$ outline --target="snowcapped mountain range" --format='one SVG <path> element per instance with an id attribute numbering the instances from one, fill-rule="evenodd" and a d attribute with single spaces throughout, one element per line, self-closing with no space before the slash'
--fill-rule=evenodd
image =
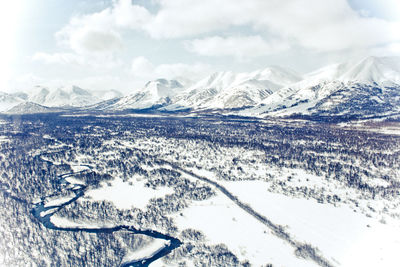
<path id="1" fill-rule="evenodd" d="M 217 72 L 187 87 L 177 80 L 158 79 L 147 83 L 144 87 L 129 95 L 123 97 L 118 91 L 91 92 L 75 86 L 64 87 L 51 90 L 45 87 L 38 86 L 26 93 L 10 94 L 0 93 L 0 111 L 20 112 L 26 102 L 37 104 L 41 107 L 66 108 L 82 108 L 91 111 L 104 111 L 108 112 L 138 110 L 179 111 L 183 110 L 202 111 L 217 111 L 249 116 L 283 116 L 296 114 L 311 115 L 354 115 L 363 116 L 393 114 L 400 113 L 400 58 L 394 57 L 369 57 L 359 61 L 353 61 L 327 66 L 307 74 L 303 75 L 278 67 L 270 67 L 260 70 L 247 73 Z M 32 109 L 33 104 L 25 105 Z"/>
<path id="2" fill-rule="evenodd" d="M 81 107 L 91 105 L 99 102 L 105 100 L 121 97 L 123 95 L 116 90 L 104 91 L 92 91 L 85 90 L 77 86 L 70 86 L 62 87 L 51 90 L 48 88 L 40 86 L 36 86 L 33 90 L 30 90 L 27 94 L 26 100 L 45 106 L 52 107 Z"/>
<path id="3" fill-rule="evenodd" d="M 55 110 L 61 110 L 57 108 L 78 108 L 95 104 L 96 103 L 110 99 L 123 97 L 121 93 L 115 90 L 103 91 L 89 91 L 76 86 L 68 86 L 56 88 L 51 88 L 38 85 L 26 92 L 21 92 L 10 94 L 0 92 L 0 112 L 23 113 L 28 113 L 45 112 Z"/>
<path id="4" fill-rule="evenodd" d="M 300 81 L 283 88 L 262 101 L 260 104 L 246 111 L 245 114 L 249 115 L 253 114 L 286 115 L 297 113 L 311 115 L 365 115 L 395 113 L 400 111 L 400 58 L 385 58 L 370 57 L 358 62 L 350 62 L 328 66 L 308 74 Z"/>
<path id="5" fill-rule="evenodd" d="M 13 94 L 9 94 L 1 92 L 0 93 L 0 112 L 4 112 L 9 110 L 23 102 L 24 102 L 24 99 L 20 98 L 20 97 Z"/>
<path id="6" fill-rule="evenodd" d="M 171 98 L 179 94 L 184 88 L 182 84 L 175 80 L 157 79 L 157 80 L 148 82 L 144 87 L 134 94 L 123 97 L 114 103 L 99 109 L 114 110 L 129 110 L 148 109 L 148 108 L 164 106 L 172 103 Z"/>
<path id="7" fill-rule="evenodd" d="M 169 109 L 182 108 L 203 109 L 221 109 L 240 108 L 254 106 L 267 97 L 278 90 L 287 85 L 301 80 L 300 76 L 294 73 L 278 67 L 270 67 L 265 69 L 248 73 L 219 72 L 211 75 L 191 86 L 176 97 L 173 105 L 166 108 Z"/>

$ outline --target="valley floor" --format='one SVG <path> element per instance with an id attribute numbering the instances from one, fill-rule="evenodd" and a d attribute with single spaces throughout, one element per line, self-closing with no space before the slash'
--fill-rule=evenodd
<path id="1" fill-rule="evenodd" d="M 400 136 L 387 131 L 377 130 L 376 125 L 334 124 L 310 122 L 302 120 L 248 120 L 207 117 L 105 116 L 60 116 L 54 113 L 34 116 L 1 116 L 0 167 L 1 214 L 0 219 L 0 266 L 161 266 L 397 266 L 400 259 L 397 252 L 400 242 Z"/>

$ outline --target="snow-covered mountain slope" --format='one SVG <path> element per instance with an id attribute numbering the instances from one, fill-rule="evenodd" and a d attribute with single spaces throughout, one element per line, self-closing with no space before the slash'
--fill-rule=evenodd
<path id="1" fill-rule="evenodd" d="M 265 69 L 248 73 L 218 72 L 209 76 L 190 87 L 177 97 L 175 103 L 166 109 L 176 109 L 181 107 L 185 108 L 204 109 L 215 109 L 238 108 L 255 105 L 274 92 L 286 85 L 296 82 L 300 80 L 299 76 L 291 72 L 278 67 L 270 67 Z"/>
<path id="2" fill-rule="evenodd" d="M 40 103 L 41 102 L 35 102 L 46 106 L 53 107 L 65 107 L 63 106 L 80 107 L 85 106 L 101 101 L 96 97 L 95 97 L 88 91 L 83 89 L 76 86 L 70 86 L 58 88 L 49 92 L 46 96 L 44 102 Z"/>
<path id="3" fill-rule="evenodd" d="M 50 88 L 38 85 L 33 88 L 24 92 L 19 92 L 7 94 L 7 93 L 0 92 L 0 112 L 23 113 L 29 113 L 50 112 L 59 109 L 46 109 L 49 108 L 77 108 L 86 107 L 104 101 L 108 101 L 122 97 L 122 95 L 118 90 L 100 91 L 91 91 L 85 90 L 77 86 L 68 86 L 56 88 Z"/>
<path id="4" fill-rule="evenodd" d="M 255 107 L 242 112 L 242 114 L 251 115 L 265 114 L 274 115 L 287 115 L 295 113 L 307 114 L 342 115 L 360 115 L 385 114 L 389 112 L 399 112 L 400 97 L 400 70 L 398 58 L 383 58 L 369 57 L 358 62 L 350 62 L 328 66 L 306 75 L 302 81 L 289 85 L 274 93 Z"/>
<path id="5" fill-rule="evenodd" d="M 92 95 L 96 97 L 96 98 L 101 100 L 102 101 L 110 100 L 112 99 L 124 97 L 122 96 L 124 95 L 120 92 L 114 89 L 110 89 L 112 90 L 101 90 L 91 91 Z"/>
<path id="6" fill-rule="evenodd" d="M 315 115 L 337 115 L 360 116 L 371 116 L 388 115 L 400 112 L 400 85 L 384 86 L 375 86 L 372 84 L 368 84 L 349 82 L 342 85 L 332 93 L 318 101 L 317 101 L 313 107 L 308 108 L 308 113 Z"/>
<path id="7" fill-rule="evenodd" d="M 206 112 L 211 110 L 228 113 L 250 116 L 284 116 L 296 113 L 308 115 L 372 116 L 391 115 L 400 113 L 400 58 L 394 57 L 368 57 L 362 60 L 331 65 L 301 76 L 279 67 L 270 67 L 260 70 L 246 73 L 220 72 L 215 73 L 197 82 L 190 83 L 185 86 L 176 80 L 160 79 L 148 82 L 144 87 L 130 95 L 124 97 L 116 90 L 92 92 L 73 86 L 51 89 L 39 86 L 24 94 L 12 94 L 0 95 L 1 110 L 5 111 L 25 101 L 33 102 L 42 106 L 53 107 L 83 108 L 87 110 L 121 111 L 126 110 L 147 110 L 174 111 L 183 110 L 202 111 Z"/>
<path id="8" fill-rule="evenodd" d="M 27 94 L 27 99 L 25 100 L 35 103 L 44 105 L 43 104 L 47 102 L 46 101 L 47 96 L 50 94 L 50 89 L 47 87 L 36 85 L 35 87 L 29 90 L 26 94 Z"/>
<path id="9" fill-rule="evenodd" d="M 92 105 L 99 102 L 110 99 L 122 97 L 122 94 L 116 90 L 102 91 L 91 91 L 83 89 L 77 86 L 67 86 L 51 89 L 50 88 L 38 85 L 33 88 L 25 93 L 27 95 L 26 99 L 27 101 L 49 107 L 82 107 Z"/>
<path id="10" fill-rule="evenodd" d="M 144 87 L 137 92 L 122 98 L 115 102 L 110 105 L 106 106 L 102 104 L 102 109 L 113 110 L 142 109 L 145 109 L 159 106 L 163 106 L 171 103 L 171 99 L 183 90 L 184 88 L 181 83 L 176 80 L 157 79 L 157 80 L 148 82 Z"/>
<path id="11" fill-rule="evenodd" d="M 331 65 L 310 73 L 306 76 L 302 84 L 303 86 L 307 82 L 311 85 L 323 81 L 343 81 L 341 82 L 355 81 L 361 83 L 375 83 L 383 85 L 387 85 L 393 83 L 400 84 L 400 58 L 396 57 L 374 57 L 370 56 L 360 61 L 349 61 L 344 63 Z"/>
<path id="12" fill-rule="evenodd" d="M 322 115 L 327 116 L 332 115 L 349 116 L 354 115 L 359 116 L 388 115 L 400 112 L 400 85 L 395 85 L 382 87 L 371 84 L 352 82 L 345 82 L 334 81 L 330 82 L 323 82 L 317 85 L 303 89 L 283 99 L 269 98 L 267 104 L 262 104 L 241 113 L 248 115 L 257 115 L 264 114 L 280 116 L 290 115 L 296 113 L 310 115 Z"/>
<path id="13" fill-rule="evenodd" d="M 24 100 L 17 96 L 15 96 L 11 94 L 0 92 L 0 112 L 4 112 L 21 103 L 25 101 Z"/>
<path id="14" fill-rule="evenodd" d="M 72 86 L 60 87 L 55 89 L 51 89 L 47 87 L 37 85 L 31 90 L 27 91 L 28 96 L 27 101 L 45 106 L 52 107 L 80 107 L 92 104 L 100 101 L 97 97 L 93 96 L 89 91 L 83 89 L 76 86 Z"/>
<path id="15" fill-rule="evenodd" d="M 13 114 L 28 114 L 39 113 L 56 112 L 61 110 L 57 108 L 55 108 L 43 106 L 32 102 L 26 101 L 28 102 L 23 102 L 7 110 L 6 113 Z"/>

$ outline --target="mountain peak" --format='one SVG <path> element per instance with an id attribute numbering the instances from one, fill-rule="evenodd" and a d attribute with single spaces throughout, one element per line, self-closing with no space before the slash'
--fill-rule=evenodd
<path id="1" fill-rule="evenodd" d="M 26 100 L 35 103 L 45 106 L 52 107 L 71 106 L 75 107 L 79 107 L 88 105 L 93 104 L 100 100 L 90 92 L 79 87 L 75 85 L 66 86 L 62 86 L 57 88 L 49 88 L 45 86 L 37 85 L 32 89 L 26 92 L 28 96 Z"/>
<path id="2" fill-rule="evenodd" d="M 175 80 L 169 80 L 162 78 L 158 79 L 152 81 L 148 81 L 145 85 L 144 88 L 147 88 L 151 86 L 162 86 L 168 88 L 181 88 L 183 87 L 181 83 L 179 81 Z"/>
<path id="3" fill-rule="evenodd" d="M 8 110 L 7 109 L 7 113 L 14 114 L 36 113 L 43 113 L 59 111 L 58 109 L 54 108 L 50 108 L 45 106 L 39 105 L 39 104 L 27 101 L 14 106 Z"/>
<path id="4" fill-rule="evenodd" d="M 35 85 L 32 90 L 31 89 L 29 93 L 34 94 L 42 93 L 42 94 L 46 93 L 50 93 L 48 92 L 50 91 L 48 87 L 40 85 Z"/>
<path id="5" fill-rule="evenodd" d="M 255 71 L 251 73 L 253 75 L 253 79 L 262 80 L 267 80 L 277 84 L 284 85 L 288 85 L 299 81 L 303 78 L 300 75 L 291 70 L 285 69 L 279 66 L 270 66 L 261 70 Z"/>
<path id="6" fill-rule="evenodd" d="M 123 97 L 114 103 L 111 104 L 108 108 L 113 110 L 136 109 L 144 109 L 151 108 L 154 106 L 160 106 L 170 103 L 170 99 L 175 96 L 179 93 L 184 89 L 183 85 L 177 80 L 158 79 L 146 83 L 145 86 L 136 92 L 127 96 Z"/>
<path id="7" fill-rule="evenodd" d="M 371 56 L 358 60 L 353 60 L 339 64 L 333 64 L 322 68 L 305 75 L 305 80 L 299 83 L 303 88 L 305 84 L 314 85 L 324 81 L 357 82 L 371 84 L 380 84 L 391 83 L 400 84 L 400 58 L 396 57 L 380 57 Z"/>
<path id="8" fill-rule="evenodd" d="M 65 93 L 70 94 L 82 95 L 89 96 L 90 94 L 91 93 L 75 85 L 69 85 L 71 86 L 66 86 L 60 87 L 55 91 L 61 91 Z"/>
<path id="9" fill-rule="evenodd" d="M 399 58 L 389 57 L 380 57 L 370 56 L 365 58 L 352 66 L 341 76 L 341 80 L 346 81 L 357 81 L 371 83 L 382 83 L 387 82 L 400 83 L 400 69 Z"/>
<path id="10" fill-rule="evenodd" d="M 19 104 L 23 102 L 24 100 L 18 97 L 7 93 L 1 92 L 0 93 L 0 112 L 2 112 L 6 111 L 14 106 Z"/>

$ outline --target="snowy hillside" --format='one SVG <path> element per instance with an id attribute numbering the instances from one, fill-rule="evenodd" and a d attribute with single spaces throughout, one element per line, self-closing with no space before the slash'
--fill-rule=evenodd
<path id="1" fill-rule="evenodd" d="M 25 101 L 22 98 L 9 94 L 1 92 L 0 93 L 0 112 L 2 112 L 6 111 L 23 102 Z"/>
<path id="2" fill-rule="evenodd" d="M 148 82 L 143 88 L 136 92 L 132 94 L 122 98 L 118 101 L 104 108 L 111 110 L 139 109 L 145 109 L 150 108 L 156 106 L 162 106 L 171 103 L 171 98 L 179 93 L 184 89 L 181 83 L 175 80 L 157 79 L 157 80 Z"/>
<path id="3" fill-rule="evenodd" d="M 77 86 L 67 86 L 56 88 L 50 88 L 38 85 L 32 89 L 27 92 L 27 100 L 34 103 L 49 107 L 81 107 L 91 105 L 99 102 L 105 100 L 122 97 L 122 95 L 119 91 L 115 90 L 91 91 L 83 89 Z"/>
<path id="4" fill-rule="evenodd" d="M 101 100 L 104 101 L 123 97 L 123 94 L 116 90 L 113 89 L 109 90 L 101 90 L 93 91 L 91 92 L 93 96 L 97 97 L 96 98 Z"/>
<path id="5" fill-rule="evenodd" d="M 0 111 L 6 111 L 15 106 L 26 101 L 47 107 L 80 108 L 85 107 L 86 111 L 101 111 L 146 110 L 173 111 L 186 110 L 206 112 L 212 110 L 223 113 L 236 114 L 248 116 L 284 116 L 296 114 L 319 116 L 385 116 L 400 113 L 400 59 L 395 57 L 368 57 L 358 61 L 353 60 L 343 63 L 330 65 L 301 76 L 279 67 L 271 67 L 251 72 L 235 73 L 230 71 L 214 73 L 197 82 L 182 82 L 175 80 L 158 79 L 147 83 L 142 88 L 123 98 L 121 93 L 115 90 L 103 91 L 88 91 L 76 86 L 67 86 L 53 89 L 41 86 L 37 86 L 26 93 L 2 94 Z"/>
<path id="6" fill-rule="evenodd" d="M 122 95 L 119 91 L 115 90 L 89 91 L 76 86 L 67 86 L 56 88 L 52 88 L 38 85 L 25 92 L 18 92 L 10 94 L 0 92 L 0 112 L 23 113 L 37 113 L 55 110 L 47 108 L 67 108 L 71 109 L 89 106 L 104 101 L 110 101 L 122 97 Z"/>
<path id="7" fill-rule="evenodd" d="M 43 106 L 32 102 L 26 101 L 28 102 L 23 102 L 7 110 L 6 112 L 12 114 L 23 114 L 42 113 L 55 112 L 60 111 L 60 109 L 49 107 Z"/>
<path id="8" fill-rule="evenodd" d="M 383 58 L 369 57 L 358 62 L 350 62 L 328 66 L 307 74 L 303 80 L 297 83 L 292 84 L 279 90 L 263 101 L 257 106 L 241 113 L 243 114 L 252 115 L 266 114 L 273 115 L 287 115 L 295 113 L 321 115 L 361 115 L 384 114 L 399 112 L 400 96 L 400 70 L 398 58 Z"/>
<path id="9" fill-rule="evenodd" d="M 305 76 L 304 81 L 300 84 L 305 85 L 307 81 L 311 86 L 313 82 L 330 81 L 340 81 L 345 82 L 350 81 L 354 81 L 362 83 L 375 83 L 383 85 L 384 84 L 393 83 L 400 84 L 400 63 L 399 58 L 393 57 L 375 57 L 371 56 L 358 61 L 349 61 L 344 63 L 331 65 L 312 72 Z"/>
<path id="10" fill-rule="evenodd" d="M 80 107 L 89 105 L 100 101 L 101 100 L 93 95 L 88 91 L 76 86 L 70 86 L 62 87 L 54 89 L 49 89 L 45 87 L 38 86 L 31 92 L 29 92 L 28 100 L 35 103 L 46 106 L 51 107 Z"/>
<path id="11" fill-rule="evenodd" d="M 201 109 L 215 109 L 238 108 L 255 105 L 271 94 L 284 86 L 300 80 L 299 76 L 291 72 L 278 67 L 272 67 L 248 73 L 218 72 L 209 76 L 190 87 L 178 97 L 176 102 L 167 109 L 180 108 L 178 107 Z"/>
<path id="12" fill-rule="evenodd" d="M 149 83 L 138 92 L 109 105 L 101 104 L 101 110 L 112 110 L 157 108 L 161 110 L 173 111 L 180 110 L 219 110 L 232 112 L 232 109 L 243 109 L 237 112 L 241 115 L 259 116 L 270 115 L 282 116 L 297 113 L 319 115 L 380 115 L 398 112 L 400 76 L 400 68 L 399 59 L 394 57 L 368 57 L 362 60 L 331 65 L 301 76 L 279 67 L 271 67 L 247 73 L 221 72 L 214 73 L 186 88 L 173 82 L 161 79 Z"/>
<path id="13" fill-rule="evenodd" d="M 40 104 L 44 104 L 46 101 L 47 96 L 50 94 L 50 89 L 46 87 L 38 85 L 33 88 L 26 93 L 27 95 L 26 101 L 27 100 L 31 102 Z"/>

